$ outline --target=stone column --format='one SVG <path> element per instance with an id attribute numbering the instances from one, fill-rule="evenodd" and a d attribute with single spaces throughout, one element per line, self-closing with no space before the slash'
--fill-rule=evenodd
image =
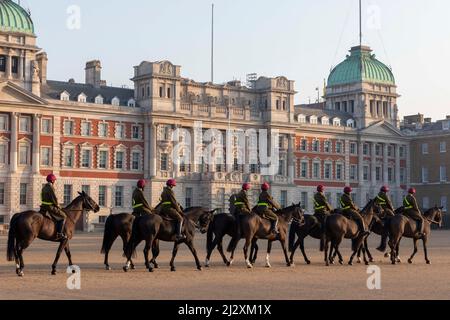
<path id="1" fill-rule="evenodd" d="M 157 125 L 155 124 L 150 124 L 149 127 L 150 131 L 149 140 L 150 149 L 149 162 L 150 168 L 149 173 L 150 171 L 150 177 L 152 178 L 156 177 L 157 173 L 157 163 L 156 159 L 157 155 Z"/>
<path id="2" fill-rule="evenodd" d="M 191 128 L 190 133 L 191 137 L 190 138 L 190 163 L 191 173 L 193 173 L 197 172 L 197 167 L 196 158 L 197 160 L 196 153 L 196 132 L 194 128 Z"/>
<path id="3" fill-rule="evenodd" d="M 372 186 L 376 186 L 377 182 L 376 177 L 376 164 L 377 166 L 376 149 L 377 143 L 373 142 L 372 141 L 371 148 L 371 184 Z"/>
<path id="4" fill-rule="evenodd" d="M 35 114 L 33 116 L 33 136 L 32 157 L 32 170 L 33 174 L 37 174 L 36 175 L 40 173 L 40 123 L 41 115 Z"/>
<path id="5" fill-rule="evenodd" d="M 398 144 L 396 145 L 395 146 L 395 173 L 396 185 L 399 189 L 401 185 L 400 170 L 400 145 Z"/>
<path id="6" fill-rule="evenodd" d="M 22 51 L 21 50 L 20 55 L 18 58 L 18 74 L 19 80 L 23 80 L 24 76 L 24 55 Z"/>
<path id="7" fill-rule="evenodd" d="M 7 79 L 11 79 L 12 71 L 12 58 L 10 54 L 8 53 L 6 56 L 6 70 L 5 74 Z"/>
<path id="8" fill-rule="evenodd" d="M 174 125 L 172 129 L 177 132 L 176 136 L 174 132 L 172 136 L 173 138 L 171 142 L 172 144 L 172 153 L 173 159 L 172 157 L 173 167 L 173 176 L 178 179 L 180 166 L 179 162 L 180 160 L 179 156 L 179 152 L 175 153 L 175 150 L 177 150 L 177 146 L 179 143 L 179 129 L 182 128 L 178 125 Z"/>
<path id="9" fill-rule="evenodd" d="M 388 144 L 385 143 L 383 146 L 383 178 L 384 184 L 388 185 L 389 184 L 388 173 Z"/>
<path id="10" fill-rule="evenodd" d="M 288 147 L 287 160 L 288 176 L 291 183 L 293 183 L 293 182 L 295 178 L 295 170 L 294 155 L 295 135 L 289 135 L 288 138 Z"/>
<path id="11" fill-rule="evenodd" d="M 18 118 L 20 114 L 16 113 L 12 113 L 11 116 L 11 127 L 10 158 L 10 171 L 11 173 L 15 173 L 17 172 L 18 164 Z"/>
<path id="12" fill-rule="evenodd" d="M 364 142 L 359 142 L 358 147 L 358 168 L 359 184 L 362 185 L 364 180 L 363 170 L 364 162 L 363 150 Z"/>
<path id="13" fill-rule="evenodd" d="M 151 132 L 151 126 L 147 121 L 144 125 L 144 154 L 144 175 L 145 179 L 149 179 L 152 177 L 150 171 L 151 171 L 150 167 L 151 157 L 151 144 L 152 146 L 151 139 L 152 139 Z"/>

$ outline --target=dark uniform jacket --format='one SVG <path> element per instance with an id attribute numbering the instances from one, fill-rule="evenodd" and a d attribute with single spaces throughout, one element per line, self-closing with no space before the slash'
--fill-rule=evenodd
<path id="1" fill-rule="evenodd" d="M 413 210 L 418 212 L 421 213 L 421 211 L 419 207 L 416 198 L 413 196 L 415 195 L 408 194 L 404 199 L 403 203 L 405 210 L 406 211 Z"/>
<path id="2" fill-rule="evenodd" d="M 264 207 L 266 207 L 270 210 L 281 210 L 281 207 L 273 198 L 267 191 L 262 191 L 259 197 L 258 207 L 266 204 L 268 205 Z"/>
<path id="3" fill-rule="evenodd" d="M 168 187 L 164 187 L 163 191 L 161 195 L 161 203 L 163 208 L 169 207 L 175 209 L 178 213 L 182 214 L 183 212 L 180 205 L 179 204 L 175 198 L 175 197 L 174 193 L 172 189 Z"/>
<path id="4" fill-rule="evenodd" d="M 244 190 L 242 190 L 236 195 L 235 200 L 235 207 L 237 212 L 241 211 L 241 213 L 250 213 L 251 211 L 250 205 L 247 194 Z"/>
<path id="5" fill-rule="evenodd" d="M 322 192 L 317 192 L 314 196 L 314 202 L 315 214 L 320 214 L 329 213 L 332 211 L 332 207 L 331 206 L 328 202 L 325 196 Z"/>
<path id="6" fill-rule="evenodd" d="M 376 198 L 376 203 L 380 205 L 381 207 L 386 208 L 390 210 L 394 211 L 394 209 L 391 200 L 388 195 L 384 192 L 380 192 Z"/>
<path id="7" fill-rule="evenodd" d="M 142 189 L 138 188 L 136 188 L 133 192 L 132 198 L 133 204 L 133 211 L 136 212 L 141 213 L 143 212 L 148 213 L 152 213 L 152 209 L 153 210 L 145 198 L 144 194 Z"/>
<path id="8" fill-rule="evenodd" d="M 62 211 L 59 205 L 57 197 L 55 193 L 54 186 L 50 183 L 44 184 L 41 194 L 41 208 L 40 212 L 44 214 L 48 212 L 53 219 L 57 221 L 60 221 L 66 218 L 66 214 Z"/>
<path id="9" fill-rule="evenodd" d="M 340 200 L 342 208 L 344 211 L 348 210 L 359 211 L 358 207 L 355 205 L 351 197 L 351 195 L 347 194 L 343 194 Z"/>

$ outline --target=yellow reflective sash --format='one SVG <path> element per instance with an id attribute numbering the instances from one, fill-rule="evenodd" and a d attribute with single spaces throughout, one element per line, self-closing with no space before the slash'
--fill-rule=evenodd
<path id="1" fill-rule="evenodd" d="M 382 198 L 379 196 L 377 196 L 378 201 L 379 199 L 379 204 L 386 204 L 386 200 Z"/>
<path id="2" fill-rule="evenodd" d="M 327 207 L 325 206 L 320 206 L 320 205 L 313 197 L 313 201 L 315 206 L 315 210 L 319 210 L 324 209 Z"/>
<path id="3" fill-rule="evenodd" d="M 267 203 L 261 202 L 257 204 L 259 205 L 257 206 L 262 206 L 269 207 L 269 204 Z"/>
<path id="4" fill-rule="evenodd" d="M 351 206 L 346 206 L 344 202 L 343 203 L 342 199 L 340 199 L 340 203 L 343 210 L 347 210 L 351 208 Z"/>
<path id="5" fill-rule="evenodd" d="M 163 202 L 162 205 L 171 205 L 173 204 L 169 201 L 170 202 Z"/>
<path id="6" fill-rule="evenodd" d="M 236 202 L 233 204 L 237 206 L 240 205 L 245 205 L 245 203 L 243 202 Z"/>
<path id="7" fill-rule="evenodd" d="M 406 197 L 404 199 L 404 206 L 406 210 L 411 209 L 413 208 L 413 204 L 412 206 L 409 201 L 408 201 Z"/>

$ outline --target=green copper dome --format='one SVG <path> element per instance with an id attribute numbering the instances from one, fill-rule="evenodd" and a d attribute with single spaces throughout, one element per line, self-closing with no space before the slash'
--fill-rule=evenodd
<path id="1" fill-rule="evenodd" d="M 391 69 L 381 62 L 376 59 L 369 47 L 363 46 L 352 47 L 350 52 L 351 54 L 341 63 L 333 69 L 328 79 L 328 86 L 333 86 L 338 85 L 349 84 L 357 82 L 367 82 L 392 85 L 395 85 L 395 79 Z"/>
<path id="2" fill-rule="evenodd" d="M 34 34 L 34 26 L 29 13 L 24 10 L 21 6 L 14 2 L 10 0 L 0 0 L 0 31 L 7 32 L 17 32 L 21 33 Z"/>

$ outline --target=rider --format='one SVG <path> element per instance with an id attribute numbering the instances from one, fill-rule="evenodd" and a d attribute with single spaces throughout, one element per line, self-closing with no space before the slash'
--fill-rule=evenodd
<path id="1" fill-rule="evenodd" d="M 143 216 L 147 214 L 152 214 L 153 210 L 145 198 L 144 194 L 144 190 L 146 185 L 146 181 L 142 179 L 137 182 L 137 187 L 133 192 L 132 196 L 133 210 L 133 214 L 136 218 L 139 217 Z"/>
<path id="2" fill-rule="evenodd" d="M 324 194 L 325 188 L 322 184 L 317 187 L 317 192 L 314 196 L 313 200 L 314 204 L 314 215 L 320 222 L 322 226 L 322 233 L 324 230 L 324 224 L 326 217 L 327 217 L 331 214 L 332 210 L 333 210 L 331 206 L 328 202 L 326 197 Z"/>
<path id="3" fill-rule="evenodd" d="M 68 239 L 64 233 L 65 222 L 67 217 L 66 213 L 60 208 L 57 197 L 55 192 L 54 185 L 57 179 L 54 174 L 49 174 L 46 179 L 47 183 L 43 186 L 41 194 L 41 204 L 40 213 L 44 215 L 44 216 L 48 213 L 55 222 L 56 224 L 56 236 L 57 240 L 63 240 Z"/>
<path id="4" fill-rule="evenodd" d="M 275 235 L 279 234 L 278 227 L 278 216 L 274 213 L 274 209 L 277 210 L 281 210 L 281 207 L 273 198 L 268 192 L 271 186 L 267 183 L 264 183 L 261 187 L 262 191 L 260 195 L 256 211 L 258 215 L 265 219 L 269 220 L 271 223 L 271 233 Z"/>
<path id="5" fill-rule="evenodd" d="M 244 183 L 240 192 L 234 195 L 234 204 L 233 206 L 234 210 L 233 214 L 235 218 L 235 238 L 238 239 L 240 238 L 240 215 L 247 215 L 251 214 L 251 210 L 250 205 L 248 198 L 247 192 L 251 189 L 251 185 L 248 183 Z"/>
<path id="6" fill-rule="evenodd" d="M 375 200 L 376 204 L 380 205 L 383 210 L 383 212 L 385 216 L 389 216 L 391 217 L 395 215 L 393 206 L 390 198 L 388 194 L 389 190 L 390 191 L 389 187 L 385 186 L 383 186 L 380 191 Z"/>
<path id="7" fill-rule="evenodd" d="M 371 234 L 367 231 L 363 218 L 359 212 L 359 208 L 355 205 L 352 199 L 351 194 L 353 190 L 351 187 L 348 186 L 344 188 L 344 193 L 341 198 L 340 201 L 342 208 L 342 210 L 344 214 L 349 216 L 357 223 L 359 230 L 362 234 L 364 236 Z"/>
<path id="8" fill-rule="evenodd" d="M 185 237 L 182 233 L 184 215 L 180 205 L 175 198 L 174 194 L 173 189 L 177 184 L 175 179 L 169 179 L 166 184 L 161 195 L 161 202 L 162 208 L 161 212 L 175 220 L 176 220 L 177 224 L 177 241 L 183 240 Z"/>
<path id="9" fill-rule="evenodd" d="M 416 191 L 414 188 L 410 188 L 408 192 L 408 195 L 404 198 L 403 202 L 404 210 L 403 214 L 408 217 L 419 223 L 419 228 L 418 226 L 419 232 L 416 234 L 419 238 L 424 236 L 424 221 L 422 213 L 417 203 L 417 201 L 415 197 Z"/>

